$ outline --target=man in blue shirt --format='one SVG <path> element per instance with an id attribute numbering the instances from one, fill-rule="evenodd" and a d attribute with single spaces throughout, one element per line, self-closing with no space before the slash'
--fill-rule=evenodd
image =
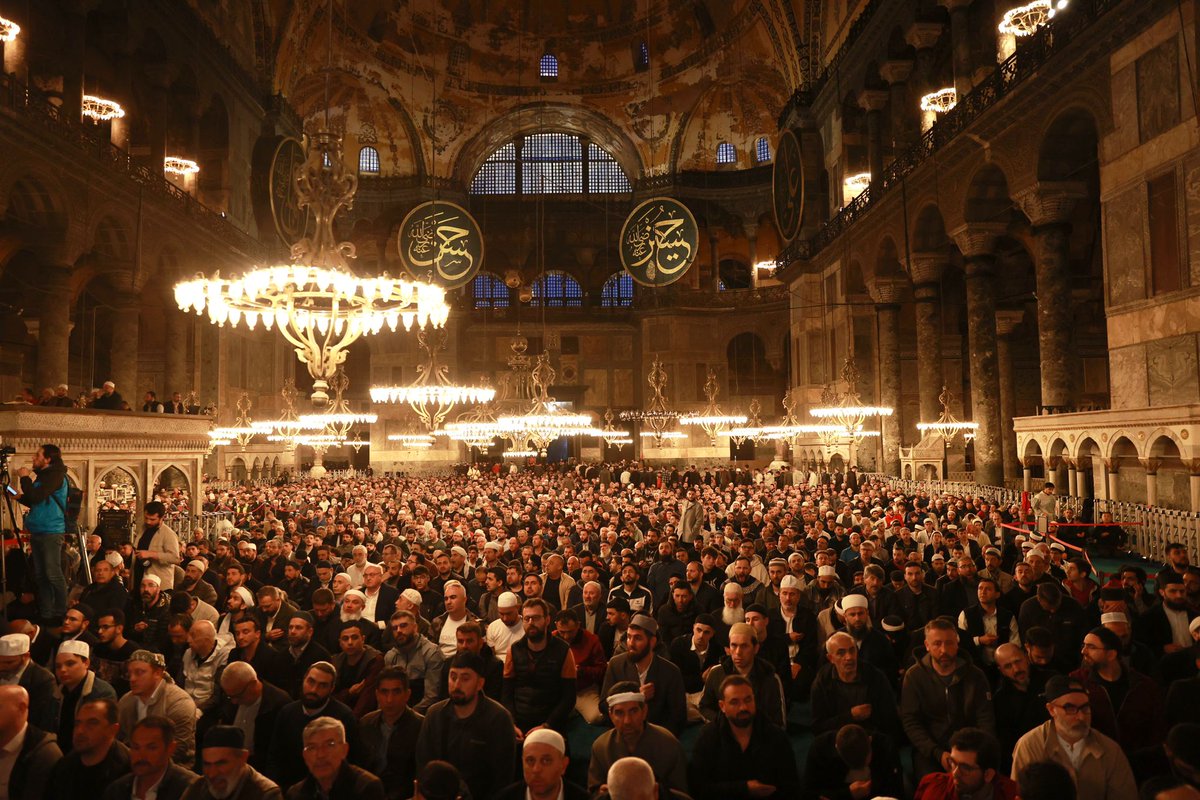
<path id="1" fill-rule="evenodd" d="M 38 612 L 41 624 L 51 628 L 59 627 L 66 610 L 67 586 L 62 567 L 61 552 L 66 529 L 67 472 L 59 446 L 52 444 L 43 444 L 32 457 L 32 471 L 24 466 L 17 472 L 20 479 L 18 499 L 28 509 L 24 517 L 25 528 L 31 535 L 31 548 L 36 572 Z"/>

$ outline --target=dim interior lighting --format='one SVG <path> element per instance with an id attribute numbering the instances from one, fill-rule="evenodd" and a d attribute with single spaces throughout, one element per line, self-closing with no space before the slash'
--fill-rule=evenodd
<path id="1" fill-rule="evenodd" d="M 945 113 L 954 108 L 957 102 L 957 95 L 956 90 L 952 87 L 948 87 L 923 96 L 920 101 L 920 110 L 940 114 Z"/>
<path id="2" fill-rule="evenodd" d="M 14 41 L 17 37 L 21 30 L 20 26 L 16 23 L 10 20 L 0 17 L 0 42 L 7 42 Z"/>
<path id="3" fill-rule="evenodd" d="M 125 111 L 119 103 L 92 95 L 84 95 L 82 99 L 81 115 L 98 122 L 121 118 L 125 117 Z"/>
<path id="4" fill-rule="evenodd" d="M 1018 37 L 1024 37 L 1032 35 L 1038 28 L 1054 17 L 1058 10 L 1065 8 L 1067 4 L 1066 0 L 1060 0 L 1056 5 L 1049 0 L 1033 0 L 1027 4 L 1016 7 L 1005 13 L 998 27 L 1000 32 Z"/>
<path id="5" fill-rule="evenodd" d="M 844 189 L 848 198 L 852 198 L 856 197 L 869 188 L 871 181 L 871 173 L 866 172 L 849 176 L 844 179 Z"/>
<path id="6" fill-rule="evenodd" d="M 175 156 L 168 156 L 164 158 L 164 173 L 182 176 L 197 174 L 200 170 L 198 163 L 192 160 Z"/>

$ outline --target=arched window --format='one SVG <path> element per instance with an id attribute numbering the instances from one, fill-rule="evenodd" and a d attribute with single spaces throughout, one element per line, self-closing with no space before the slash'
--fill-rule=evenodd
<path id="1" fill-rule="evenodd" d="M 575 278 L 566 272 L 558 271 L 550 271 L 535 281 L 532 287 L 531 306 L 562 307 L 581 307 L 583 295 L 581 286 Z"/>
<path id="2" fill-rule="evenodd" d="M 502 279 L 491 273 L 481 272 L 472 280 L 471 287 L 474 308 L 478 309 L 495 308 L 507 308 L 510 304 L 509 288 Z"/>
<path id="3" fill-rule="evenodd" d="M 602 288 L 601 301 L 601 307 L 608 308 L 622 308 L 631 307 L 633 300 L 634 282 L 629 273 L 622 271 L 609 277 Z"/>
<path id="4" fill-rule="evenodd" d="M 718 144 L 716 154 L 716 164 L 736 164 L 737 156 L 736 150 L 733 144 L 726 142 L 722 142 Z"/>
<path id="5" fill-rule="evenodd" d="M 501 194 L 626 193 L 632 190 L 628 177 L 614 157 L 600 146 L 589 142 L 585 151 L 580 135 L 558 132 L 546 132 L 525 135 L 503 145 L 495 151 L 481 164 L 472 181 L 471 194 Z"/>
<path id="6" fill-rule="evenodd" d="M 768 163 L 771 159 L 771 151 L 768 139 L 764 136 L 757 139 L 755 145 L 756 160 L 759 164 Z"/>
<path id="7" fill-rule="evenodd" d="M 323 167 L 327 169 L 332 168 L 332 163 L 331 158 L 328 152 L 324 152 L 322 156 Z"/>
<path id="8" fill-rule="evenodd" d="M 649 67 L 649 52 L 647 42 L 641 41 L 636 48 L 634 61 L 636 71 L 646 71 Z"/>
<path id="9" fill-rule="evenodd" d="M 541 56 L 539 63 L 539 75 L 544 80 L 555 80 L 558 76 L 558 60 L 554 55 L 547 53 Z"/>
<path id="10" fill-rule="evenodd" d="M 380 161 L 378 152 L 374 147 L 366 146 L 361 148 L 359 156 L 359 164 L 358 168 L 360 174 L 377 175 L 380 171 Z"/>

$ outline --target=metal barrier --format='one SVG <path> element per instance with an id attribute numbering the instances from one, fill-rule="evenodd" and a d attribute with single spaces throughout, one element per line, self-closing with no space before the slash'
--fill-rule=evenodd
<path id="1" fill-rule="evenodd" d="M 202 512 L 196 515 L 189 512 L 178 512 L 164 516 L 164 522 L 177 533 L 182 543 L 186 543 L 192 540 L 192 535 L 196 529 L 202 530 L 209 541 L 214 541 L 216 537 L 216 531 L 219 524 L 226 521 L 232 526 L 234 518 L 233 512 Z"/>

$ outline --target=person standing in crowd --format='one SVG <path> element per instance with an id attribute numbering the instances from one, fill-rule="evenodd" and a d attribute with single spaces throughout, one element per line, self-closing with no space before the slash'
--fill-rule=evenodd
<path id="1" fill-rule="evenodd" d="M 60 448 L 54 444 L 47 443 L 40 446 L 33 455 L 31 468 L 23 467 L 17 470 L 18 484 L 14 489 L 18 502 L 29 510 L 24 513 L 24 525 L 30 536 L 30 545 L 37 588 L 37 610 L 42 624 L 48 627 L 58 627 L 67 608 L 67 584 L 62 565 L 62 550 L 67 524 L 66 518 L 68 490 L 67 470 Z"/>

